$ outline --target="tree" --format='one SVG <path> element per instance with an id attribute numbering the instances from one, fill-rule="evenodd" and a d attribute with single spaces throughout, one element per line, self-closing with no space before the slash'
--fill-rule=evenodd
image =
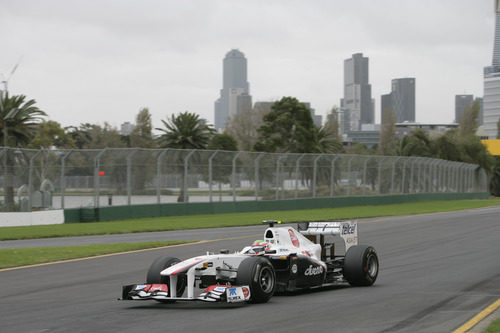
<path id="1" fill-rule="evenodd" d="M 212 126 L 209 125 L 196 114 L 187 111 L 177 115 L 173 115 L 167 121 L 161 120 L 165 128 L 155 128 L 163 133 L 158 139 L 159 146 L 165 148 L 188 149 L 206 149 L 209 142 L 215 131 Z M 183 202 L 185 196 L 187 184 L 182 180 L 181 192 L 178 198 L 178 202 Z M 185 171 L 183 167 L 179 167 L 183 180 L 185 177 Z M 182 165 L 182 160 L 180 155 L 177 157 L 178 165 Z"/>
<path id="2" fill-rule="evenodd" d="M 47 114 L 35 105 L 36 101 L 32 99 L 27 101 L 25 95 L 12 96 L 11 98 L 7 92 L 0 104 L 0 117 L 2 129 L 0 134 L 3 144 L 9 146 L 26 146 L 35 134 L 35 130 L 36 124 Z M 8 149 L 5 157 L 4 176 L 4 205 L 6 211 L 10 211 L 14 203 L 13 172 L 14 157 Z"/>
<path id="3" fill-rule="evenodd" d="M 334 127 L 327 123 L 319 129 L 316 128 L 317 133 L 316 138 L 317 140 L 315 146 L 314 152 L 317 153 L 330 154 L 334 154 L 343 153 L 344 149 L 342 143 L 339 138 L 338 131 L 335 131 Z"/>
<path id="4" fill-rule="evenodd" d="M 262 104 L 258 104 L 252 109 L 248 110 L 244 110 L 231 118 L 226 129 L 227 133 L 234 137 L 237 142 L 239 149 L 243 151 L 251 151 L 253 147 L 258 140 L 259 136 L 257 130 L 263 123 L 263 117 L 269 111 Z"/>
<path id="5" fill-rule="evenodd" d="M 500 118 L 497 123 L 497 139 L 500 139 Z"/>
<path id="6" fill-rule="evenodd" d="M 258 129 L 259 137 L 259 141 L 254 145 L 253 149 L 257 151 L 270 152 L 299 153 L 309 153 L 314 152 L 317 141 L 317 130 L 313 122 L 309 108 L 304 104 L 299 102 L 296 98 L 290 97 L 283 97 L 281 100 L 274 103 L 271 108 L 271 112 L 265 115 L 263 125 Z"/>
<path id="7" fill-rule="evenodd" d="M 478 120 L 480 109 L 480 105 L 478 100 L 475 100 L 470 107 L 466 107 L 460 121 L 459 128 L 459 135 L 463 137 L 471 135 L 475 135 L 479 125 Z"/>
<path id="8" fill-rule="evenodd" d="M 411 134 L 406 136 L 402 139 L 398 148 L 398 156 L 412 156 L 429 157 L 433 157 L 433 151 L 431 141 L 425 132 L 421 129 L 417 129 Z"/>
<path id="9" fill-rule="evenodd" d="M 7 132 L 7 146 L 26 146 L 31 140 L 35 134 L 36 130 L 36 126 L 47 114 L 36 106 L 35 107 L 36 101 L 33 99 L 26 101 L 26 96 L 20 95 L 10 97 L 7 92 L 0 104 L 0 114 L 2 130 L 0 134 L 3 143 L 4 141 L 4 135 Z M 5 131 L 5 126 L 8 129 Z"/>
<path id="10" fill-rule="evenodd" d="M 490 184 L 490 191 L 492 195 L 499 197 L 500 195 L 500 156 L 496 156 L 495 159 L 495 166 L 492 173 L 492 176 Z"/>
<path id="11" fill-rule="evenodd" d="M 397 150 L 397 138 L 395 129 L 396 117 L 392 109 L 388 109 L 383 112 L 383 116 L 381 128 L 380 139 L 378 148 L 379 154 L 387 156 L 391 156 L 396 154 Z"/>
<path id="12" fill-rule="evenodd" d="M 221 189 L 222 187 L 222 183 L 229 183 L 232 172 L 232 163 L 233 155 L 229 154 L 230 153 L 219 152 L 215 159 L 214 164 L 212 168 L 212 180 L 218 182 L 219 188 L 219 200 L 222 201 L 221 197 L 222 193 Z M 230 151 L 238 151 L 238 144 L 235 138 L 226 132 L 221 134 L 215 134 L 212 138 L 207 148 L 211 150 Z"/>
<path id="13" fill-rule="evenodd" d="M 208 125 L 196 114 L 187 111 L 176 115 L 172 115 L 171 118 L 166 121 L 162 120 L 163 126 L 166 128 L 157 128 L 155 129 L 164 133 L 157 139 L 160 146 L 166 148 L 189 149 L 206 149 L 211 137 L 215 131 L 212 126 Z"/>
<path id="14" fill-rule="evenodd" d="M 37 149 L 48 149 L 52 147 L 61 148 L 76 148 L 76 146 L 71 135 L 67 134 L 65 130 L 59 123 L 55 121 L 50 120 L 48 121 L 44 121 L 35 125 L 35 134 L 33 138 L 29 144 L 28 143 L 28 148 Z"/>
<path id="15" fill-rule="evenodd" d="M 135 125 L 130 135 L 130 143 L 131 147 L 150 148 L 155 147 L 155 143 L 153 138 L 152 129 L 152 124 L 151 115 L 148 108 L 142 108 L 137 115 Z"/>
<path id="16" fill-rule="evenodd" d="M 327 115 L 327 121 L 324 126 L 326 130 L 330 133 L 331 136 L 336 138 L 340 143 L 342 141 L 341 140 L 339 128 L 340 127 L 338 117 L 338 107 L 335 106 L 331 108 L 330 114 Z"/>

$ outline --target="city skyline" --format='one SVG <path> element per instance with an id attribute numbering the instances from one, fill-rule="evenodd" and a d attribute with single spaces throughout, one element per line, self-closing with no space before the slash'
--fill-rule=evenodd
<path id="1" fill-rule="evenodd" d="M 123 122 L 133 122 L 140 108 L 149 106 L 155 127 L 172 114 L 189 110 L 213 123 L 213 105 L 221 86 L 220 59 L 229 49 L 236 48 L 244 51 L 248 61 L 248 77 L 254 102 L 278 100 L 284 96 L 292 96 L 311 103 L 317 114 L 325 116 L 343 95 L 343 61 L 355 53 L 362 53 L 370 59 L 370 82 L 376 106 L 375 122 L 380 119 L 380 96 L 390 90 L 390 79 L 397 77 L 415 77 L 419 82 L 416 105 L 417 113 L 416 122 L 452 122 L 454 117 L 454 95 L 462 93 L 483 96 L 482 68 L 491 61 L 494 20 L 491 0 L 477 1 L 443 1 L 405 2 L 384 0 L 376 3 L 361 0 L 355 3 L 313 1 L 306 3 L 295 1 L 256 2 L 236 1 L 146 1 L 140 4 L 133 2 L 101 2 L 97 12 L 95 3 L 70 3 L 54 0 L 41 4 L 35 1 L 0 2 L 0 36 L 3 42 L 0 72 L 7 75 L 22 55 L 22 61 L 9 82 L 10 94 L 22 94 L 37 100 L 38 106 L 48 112 L 49 118 L 67 126 L 85 122 L 100 123 L 107 121 L 117 128 Z"/>

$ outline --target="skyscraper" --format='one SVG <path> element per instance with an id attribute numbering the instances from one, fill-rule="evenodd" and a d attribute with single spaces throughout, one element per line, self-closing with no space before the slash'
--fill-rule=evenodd
<path id="1" fill-rule="evenodd" d="M 489 138 L 492 139 L 496 138 L 497 130 L 497 123 L 500 118 L 500 40 L 500 0 L 494 0 L 495 5 L 494 9 L 496 17 L 495 20 L 495 36 L 494 41 L 492 65 L 484 68 L 484 85 L 483 108 L 483 127 Z"/>
<path id="2" fill-rule="evenodd" d="M 466 108 L 471 107 L 472 104 L 474 100 L 474 96 L 469 94 L 465 94 L 461 95 L 455 95 L 455 122 L 459 124 L 461 120 L 463 115 Z"/>
<path id="3" fill-rule="evenodd" d="M 357 53 L 352 55 L 352 58 L 344 60 L 344 97 L 341 101 L 341 107 L 349 111 L 350 126 L 349 127 L 351 131 L 357 131 L 361 129 L 361 124 L 374 124 L 374 109 L 371 96 L 371 86 L 369 83 L 369 62 L 367 57 L 363 57 L 363 53 Z"/>
<path id="4" fill-rule="evenodd" d="M 382 122 L 384 122 L 384 115 L 388 110 L 392 111 L 397 123 L 408 122 L 415 122 L 415 78 L 398 78 L 391 81 L 391 94 L 382 95 L 381 102 L 381 110 Z"/>
<path id="5" fill-rule="evenodd" d="M 226 55 L 223 61 L 223 87 L 220 92 L 220 96 L 215 103 L 215 114 L 214 121 L 215 129 L 219 130 L 224 128 L 231 117 L 247 109 L 251 109 L 252 101 L 249 91 L 249 84 L 247 80 L 247 60 L 242 52 L 236 49 L 231 49 Z"/>

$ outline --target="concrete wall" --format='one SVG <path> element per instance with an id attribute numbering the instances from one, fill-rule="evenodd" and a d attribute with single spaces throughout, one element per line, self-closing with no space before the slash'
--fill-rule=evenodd
<path id="1" fill-rule="evenodd" d="M 47 211 L 25 212 L 16 212 L 0 213 L 0 227 L 13 226 L 22 226 L 39 225 L 60 224 L 64 223 L 64 210 L 49 210 Z"/>

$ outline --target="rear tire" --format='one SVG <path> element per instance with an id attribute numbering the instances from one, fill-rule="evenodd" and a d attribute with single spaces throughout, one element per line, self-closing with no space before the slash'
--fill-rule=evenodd
<path id="1" fill-rule="evenodd" d="M 255 256 L 257 257 L 250 257 L 243 260 L 239 265 L 237 274 L 236 285 L 248 285 L 251 293 L 249 303 L 266 303 L 273 295 L 276 288 L 276 276 L 274 268 L 267 258 Z"/>
<path id="2" fill-rule="evenodd" d="M 168 276 L 161 276 L 160 273 L 165 269 L 171 266 L 180 262 L 179 258 L 167 257 L 159 257 L 152 263 L 147 273 L 146 282 L 148 284 L 166 284 L 169 289 L 169 295 L 170 293 L 170 280 Z M 184 292 L 186 285 L 186 281 L 185 277 L 179 276 L 177 283 L 177 297 L 181 297 Z M 157 301 L 164 302 L 172 302 L 174 301 L 162 300 Z"/>
<path id="3" fill-rule="evenodd" d="M 379 263 L 377 254 L 374 248 L 370 246 L 361 245 L 350 247 L 345 256 L 343 272 L 344 277 L 352 286 L 371 286 L 375 282 L 378 275 Z"/>

